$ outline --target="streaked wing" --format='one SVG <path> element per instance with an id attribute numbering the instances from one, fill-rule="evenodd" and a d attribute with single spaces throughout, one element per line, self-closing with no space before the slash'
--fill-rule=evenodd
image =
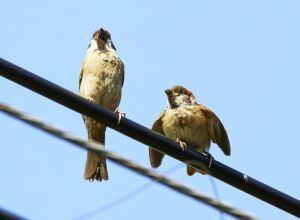
<path id="1" fill-rule="evenodd" d="M 84 69 L 82 68 L 84 67 L 82 67 L 80 71 L 79 82 L 79 90 L 81 85 Z"/>
<path id="2" fill-rule="evenodd" d="M 199 105 L 200 110 L 203 112 L 208 120 L 208 128 L 211 140 L 219 146 L 224 153 L 226 155 L 230 155 L 230 144 L 227 133 L 222 123 L 218 117 L 209 109 L 202 105 Z"/>
<path id="3" fill-rule="evenodd" d="M 120 59 L 121 64 L 121 68 L 122 80 L 122 86 L 123 86 L 125 78 L 125 68 L 123 63 Z"/>
<path id="4" fill-rule="evenodd" d="M 156 168 L 160 166 L 164 156 L 164 154 L 150 147 L 149 148 L 149 153 L 150 163 L 153 168 Z M 162 127 L 162 118 L 163 118 L 165 114 L 165 110 L 164 112 L 162 112 L 158 119 L 155 121 L 152 127 L 152 130 L 157 132 L 163 135 L 164 135 L 164 133 Z"/>

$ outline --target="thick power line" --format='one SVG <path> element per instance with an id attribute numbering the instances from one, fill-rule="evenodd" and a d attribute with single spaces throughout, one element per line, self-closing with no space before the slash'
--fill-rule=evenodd
<path id="1" fill-rule="evenodd" d="M 300 201 L 251 177 L 214 160 L 208 170 L 209 157 L 190 149 L 184 151 L 173 141 L 127 118 L 123 118 L 119 125 L 116 114 L 77 95 L 24 69 L 21 68 L 5 60 L 0 58 L 0 75 L 21 85 L 44 96 L 73 110 L 90 117 L 104 124 L 121 133 L 141 142 L 185 163 L 198 170 L 204 170 L 211 175 L 226 183 L 231 185 L 289 213 L 294 215 L 300 217 Z"/>
<path id="2" fill-rule="evenodd" d="M 25 220 L 25 218 L 17 215 L 9 211 L 5 210 L 1 208 L 0 209 L 0 219 L 3 220 Z"/>

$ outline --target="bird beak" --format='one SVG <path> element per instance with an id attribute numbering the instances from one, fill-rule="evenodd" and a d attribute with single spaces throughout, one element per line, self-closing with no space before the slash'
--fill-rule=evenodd
<path id="1" fill-rule="evenodd" d="M 99 37 L 104 36 L 105 33 L 103 28 L 100 28 Z"/>
<path id="2" fill-rule="evenodd" d="M 168 89 L 166 89 L 165 92 L 167 95 L 168 96 L 170 96 L 172 94 L 172 90 Z"/>

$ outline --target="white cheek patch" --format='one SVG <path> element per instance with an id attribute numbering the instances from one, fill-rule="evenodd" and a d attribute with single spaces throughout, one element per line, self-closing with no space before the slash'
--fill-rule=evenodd
<path id="1" fill-rule="evenodd" d="M 170 109 L 171 107 L 168 99 L 167 102 L 167 107 L 165 108 Z"/>
<path id="2" fill-rule="evenodd" d="M 105 47 L 108 51 L 112 51 L 115 52 L 115 49 L 113 48 L 111 40 L 108 40 L 106 44 L 105 43 Z"/>
<path id="3" fill-rule="evenodd" d="M 98 47 L 97 42 L 93 39 L 92 38 L 90 45 L 88 49 L 88 53 L 89 51 L 93 51 L 97 49 L 98 49 Z"/>
<path id="4" fill-rule="evenodd" d="M 178 95 L 180 96 L 176 96 L 175 101 L 176 104 L 179 105 L 188 103 L 188 97 L 185 95 Z"/>
<path id="5" fill-rule="evenodd" d="M 98 49 L 98 45 L 95 39 L 92 39 L 90 43 L 90 45 L 87 51 L 89 53 L 93 52 Z M 112 46 L 112 42 L 110 40 L 105 44 L 105 48 L 108 52 L 109 51 L 115 52 L 115 51 Z"/>

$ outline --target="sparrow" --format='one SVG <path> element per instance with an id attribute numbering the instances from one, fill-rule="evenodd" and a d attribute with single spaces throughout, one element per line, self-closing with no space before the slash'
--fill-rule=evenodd
<path id="1" fill-rule="evenodd" d="M 187 89 L 181 86 L 176 85 L 169 89 L 165 90 L 168 100 L 168 105 L 167 109 L 163 111 L 153 125 L 152 130 L 161 134 L 175 141 L 179 144 L 182 149 L 190 148 L 202 153 L 207 152 L 207 154 L 211 156 L 208 152 L 211 144 L 211 142 L 216 143 L 221 149 L 225 155 L 230 156 L 230 145 L 227 133 L 219 118 L 208 108 L 203 105 L 197 103 L 196 99 L 192 93 Z M 149 153 L 150 163 L 153 168 L 159 167 L 163 159 L 164 155 L 163 153 L 158 151 L 153 148 L 149 147 Z M 197 170 L 187 165 L 187 174 L 190 176 L 194 174 Z M 203 175 L 205 173 L 200 171 Z M 210 161 L 210 166 L 212 161 Z"/>
<path id="2" fill-rule="evenodd" d="M 113 111 L 117 113 L 119 117 L 119 122 L 124 113 L 120 112 L 118 108 L 121 98 L 121 92 L 124 81 L 124 64 L 118 56 L 116 52 L 116 49 L 111 39 L 110 33 L 101 27 L 99 30 L 95 31 L 88 47 L 86 55 L 82 63 L 79 80 L 79 95 L 94 103 Z M 91 181 L 96 180 L 100 181 L 104 180 L 108 180 L 108 175 L 105 157 L 101 157 L 91 151 L 87 151 L 87 156 L 84 174 L 84 178 Z M 87 130 L 89 141 L 99 142 L 105 145 L 105 134 L 106 126 L 88 117 L 83 115 L 83 119 Z"/>

